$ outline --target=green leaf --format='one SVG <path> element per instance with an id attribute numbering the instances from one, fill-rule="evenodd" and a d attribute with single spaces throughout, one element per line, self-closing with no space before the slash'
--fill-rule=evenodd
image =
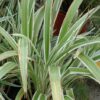
<path id="1" fill-rule="evenodd" d="M 36 91 L 34 95 L 33 96 L 32 100 L 47 100 L 46 96 L 41 93 L 37 91 Z"/>
<path id="2" fill-rule="evenodd" d="M 4 98 L 5 96 L 4 100 L 7 99 L 5 100 L 10 100 L 10 99 L 4 91 L 2 91 L 2 94 Z"/>
<path id="3" fill-rule="evenodd" d="M 96 65 L 91 58 L 90 58 L 86 55 L 82 53 L 80 53 L 77 57 L 87 68 L 91 73 L 99 82 L 100 84 L 100 68 L 97 66 Z"/>
<path id="4" fill-rule="evenodd" d="M 18 53 L 19 59 L 20 69 L 22 80 L 22 85 L 25 93 L 26 91 L 27 93 L 27 79 L 28 75 L 27 71 L 28 57 L 28 41 L 25 39 L 23 38 L 19 40 Z"/>
<path id="5" fill-rule="evenodd" d="M 38 99 L 39 100 L 47 100 L 46 96 L 42 94 L 41 93 Z"/>
<path id="6" fill-rule="evenodd" d="M 66 91 L 67 95 L 68 95 L 74 99 L 74 95 L 72 87 L 71 89 L 67 89 Z"/>
<path id="7" fill-rule="evenodd" d="M 35 1 L 37 0 L 30 0 L 28 7 L 28 14 L 29 12 L 28 19 L 28 28 L 27 37 L 28 35 L 30 39 L 33 40 L 34 34 L 34 23 L 35 21 L 34 18 L 35 20 L 34 16 L 35 12 L 34 14 L 35 8 Z"/>
<path id="8" fill-rule="evenodd" d="M 66 72 L 62 74 L 62 82 L 63 86 L 66 86 L 68 88 L 73 82 L 74 81 L 81 78 L 87 78 L 87 77 L 94 80 L 95 81 L 99 83 L 100 83 L 100 81 L 96 78 L 95 78 L 91 72 L 86 68 L 78 68 L 74 66 L 75 67 L 70 67 L 65 71 Z"/>
<path id="9" fill-rule="evenodd" d="M 38 98 L 40 94 L 37 90 L 33 96 L 32 100 L 38 100 Z"/>
<path id="10" fill-rule="evenodd" d="M 76 100 L 72 98 L 68 95 L 65 95 L 67 96 L 64 96 L 64 100 Z"/>
<path id="11" fill-rule="evenodd" d="M 22 86 L 18 85 L 8 82 L 9 81 L 0 80 L 0 84 L 2 84 L 6 86 L 16 87 L 20 87 Z"/>
<path id="12" fill-rule="evenodd" d="M 79 75 L 90 75 L 91 73 L 87 70 L 89 69 L 83 68 L 71 67 L 67 70 L 69 70 L 71 75 L 73 74 L 76 75 L 74 74 Z"/>
<path id="13" fill-rule="evenodd" d="M 12 48 L 17 51 L 17 44 L 15 40 L 10 36 L 10 34 L 1 27 L 0 28 L 0 35 L 2 35 L 7 41 Z"/>
<path id="14" fill-rule="evenodd" d="M 13 34 L 14 36 L 26 39 L 30 44 L 37 55 L 39 57 L 41 57 L 37 49 L 30 39 L 24 35 L 22 34 L 17 33 Z"/>
<path id="15" fill-rule="evenodd" d="M 4 43 L 0 43 L 0 52 L 4 52 L 7 51 L 7 48 Z"/>
<path id="16" fill-rule="evenodd" d="M 38 78 L 37 80 L 37 74 L 35 74 L 35 72 L 31 67 L 28 72 L 29 76 L 32 81 L 32 82 L 34 85 L 35 83 L 34 88 L 37 89 L 37 87 L 39 80 L 37 83 Z M 31 69 L 32 69 L 32 70 L 31 71 Z"/>
<path id="17" fill-rule="evenodd" d="M 34 30 L 34 12 L 35 0 L 22 0 L 21 2 L 21 6 L 19 8 L 20 15 L 21 21 L 21 34 L 23 34 L 28 37 L 30 38 L 34 38 L 33 37 L 34 32 L 33 34 Z"/>
<path id="18" fill-rule="evenodd" d="M 10 18 L 14 16 L 4 16 L 6 17 L 1 17 L 0 20 L 0 22 L 6 21 L 10 19 Z"/>
<path id="19" fill-rule="evenodd" d="M 34 33 L 33 40 L 34 46 L 36 44 L 39 33 L 43 20 L 44 14 L 44 6 L 42 7 L 35 13 L 35 17 L 34 28 Z"/>
<path id="20" fill-rule="evenodd" d="M 0 100 L 5 100 L 1 93 L 0 94 Z"/>
<path id="21" fill-rule="evenodd" d="M 15 68 L 16 66 L 17 65 L 13 62 L 8 62 L 6 63 L 0 67 L 0 79 L 1 79 L 7 74 L 11 72 L 11 70 Z"/>
<path id="22" fill-rule="evenodd" d="M 74 50 L 84 46 L 91 45 L 99 44 L 100 42 L 100 38 L 98 38 L 94 39 L 96 38 L 89 39 L 81 38 L 78 40 L 76 40 L 74 44 L 69 48 L 69 52 L 75 51 Z"/>
<path id="23" fill-rule="evenodd" d="M 67 96 L 65 96 L 65 100 L 75 100 L 74 93 L 73 94 L 73 89 L 68 89 L 67 91 L 66 89 Z"/>
<path id="24" fill-rule="evenodd" d="M 54 24 L 57 17 L 59 11 L 62 3 L 64 1 L 62 0 L 54 0 L 53 9 L 53 14 L 54 18 L 53 16 L 54 20 Z"/>
<path id="25" fill-rule="evenodd" d="M 16 51 L 7 51 L 5 52 L 0 54 L 0 61 L 1 61 L 10 57 L 17 56 L 18 55 Z"/>
<path id="26" fill-rule="evenodd" d="M 77 11 L 78 11 L 78 9 L 81 4 L 83 0 L 74 0 L 69 9 L 64 20 L 63 24 L 61 28 L 59 37 L 58 42 L 63 38 L 68 30 L 71 26 L 72 21 L 74 17 L 75 16 Z"/>
<path id="27" fill-rule="evenodd" d="M 55 66 L 51 67 L 49 67 L 49 71 L 50 79 L 51 88 L 52 92 L 53 100 L 64 100 L 62 87 L 61 86 L 61 81 L 60 68 Z"/>
<path id="28" fill-rule="evenodd" d="M 27 36 L 27 35 L 28 29 L 27 31 L 28 27 L 28 10 L 29 0 L 22 0 L 21 3 L 19 10 L 21 19 L 21 33 Z"/>
<path id="29" fill-rule="evenodd" d="M 50 50 L 50 39 L 51 29 L 52 15 L 52 11 L 51 13 L 52 9 L 52 6 L 53 0 L 47 0 L 45 6 L 44 20 L 44 27 L 43 36 L 44 46 L 43 44 L 44 48 L 44 57 L 45 63 L 48 59 Z"/>
<path id="30" fill-rule="evenodd" d="M 98 52 L 92 57 L 95 62 L 99 62 L 100 60 L 100 51 Z"/>
<path id="31" fill-rule="evenodd" d="M 29 21 L 32 16 L 32 12 L 34 15 L 35 4 L 36 0 L 29 0 L 28 10 L 29 16 Z"/>
<path id="32" fill-rule="evenodd" d="M 22 88 L 21 88 L 17 94 L 15 98 L 15 100 L 22 100 L 23 95 L 24 97 L 24 92 Z"/>

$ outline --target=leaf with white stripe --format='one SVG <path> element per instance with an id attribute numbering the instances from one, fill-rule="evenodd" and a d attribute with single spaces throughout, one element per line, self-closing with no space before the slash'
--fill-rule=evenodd
<path id="1" fill-rule="evenodd" d="M 95 62 L 94 64 L 94 61 L 86 55 L 82 53 L 80 53 L 77 57 L 86 67 L 91 73 L 99 82 L 100 84 L 100 69 L 96 64 Z"/>
<path id="2" fill-rule="evenodd" d="M 64 100 L 63 92 L 61 84 L 61 80 L 60 69 L 59 67 L 53 66 L 54 67 L 50 67 L 49 70 L 50 81 L 51 87 L 52 92 L 53 100 Z"/>
<path id="3" fill-rule="evenodd" d="M 22 81 L 22 85 L 24 92 L 27 92 L 27 80 L 28 74 L 27 70 L 28 60 L 28 43 L 27 39 L 22 38 L 22 39 L 19 40 L 18 53 L 19 59 L 20 69 Z"/>
<path id="4" fill-rule="evenodd" d="M 13 62 L 8 62 L 6 63 L 0 67 L 0 79 L 1 79 L 7 74 L 11 72 L 11 70 L 13 70 L 17 65 Z"/>
<path id="5" fill-rule="evenodd" d="M 43 35 L 43 39 L 44 43 L 43 41 L 44 51 L 44 58 L 46 64 L 47 61 L 49 56 L 50 48 L 50 39 L 51 29 L 52 25 L 51 27 L 52 19 L 52 6 L 53 0 L 46 0 L 45 8 L 44 19 L 44 28 Z"/>

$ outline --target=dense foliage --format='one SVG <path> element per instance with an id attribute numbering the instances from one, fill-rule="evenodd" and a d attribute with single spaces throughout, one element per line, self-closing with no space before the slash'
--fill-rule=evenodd
<path id="1" fill-rule="evenodd" d="M 7 4 L 2 0 L 1 4 L 5 3 L 0 9 L 4 9 L 4 6 L 9 5 L 3 13 L 0 13 L 1 17 L 0 20 L 1 24 L 0 29 L 0 65 L 1 63 L 0 70 L 0 98 L 2 99 L 6 98 L 6 99 L 10 100 L 10 96 L 12 97 L 12 93 L 11 92 L 14 86 L 14 92 L 16 96 L 12 99 L 19 100 L 23 99 L 32 100 L 53 100 L 67 100 L 74 100 L 75 97 L 71 85 L 75 80 L 83 78 L 90 78 L 94 80 L 100 84 L 100 69 L 96 63 L 96 62 L 100 61 L 100 37 L 99 33 L 98 28 L 94 31 L 93 29 L 83 34 L 79 34 L 82 28 L 88 19 L 91 19 L 91 16 L 97 12 L 100 8 L 100 6 L 98 6 L 81 15 L 76 14 L 80 5 L 81 5 L 83 0 L 74 0 L 69 9 L 66 15 L 60 31 L 59 36 L 55 37 L 53 35 L 54 30 L 53 27 L 58 13 L 62 2 L 62 0 L 45 0 L 44 4 L 37 7 L 37 4 L 35 0 L 23 0 L 19 1 L 13 0 L 9 0 Z M 90 36 L 90 34 L 97 31 L 97 35 Z"/>

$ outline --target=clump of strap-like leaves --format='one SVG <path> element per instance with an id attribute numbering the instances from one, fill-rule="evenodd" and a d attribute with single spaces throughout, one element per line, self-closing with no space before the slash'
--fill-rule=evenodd
<path id="1" fill-rule="evenodd" d="M 1 39 L 0 46 L 0 60 L 1 64 L 0 71 L 0 79 L 2 90 L 0 94 L 0 98 L 7 98 L 7 93 L 5 97 L 3 89 L 5 87 L 3 83 L 7 83 L 5 85 L 13 86 L 17 88 L 18 87 L 20 88 L 18 93 L 16 93 L 16 95 L 15 100 L 20 100 L 24 97 L 28 99 L 37 100 L 46 99 L 61 100 L 65 99 L 65 100 L 69 99 L 70 100 L 74 99 L 74 97 L 73 90 L 69 88 L 73 81 L 79 78 L 87 77 L 93 79 L 97 82 L 100 83 L 100 68 L 96 66 L 96 61 L 100 61 L 100 55 L 97 55 L 97 52 L 99 52 L 100 37 L 96 37 L 94 36 L 92 37 L 84 35 L 77 35 L 79 34 L 82 27 L 89 18 L 100 8 L 99 6 L 89 11 L 81 17 L 79 17 L 75 21 L 74 20 L 76 13 L 83 0 L 74 0 L 69 9 L 66 15 L 63 23 L 60 30 L 59 36 L 57 37 L 55 42 L 53 46 L 52 45 L 54 39 L 53 35 L 54 29 L 53 31 L 53 26 L 61 5 L 62 1 L 63 0 L 45 0 L 45 1 L 44 5 L 37 10 L 35 8 L 36 1 L 34 0 L 21 0 L 21 2 L 18 2 L 18 12 L 17 20 L 14 19 L 14 15 L 12 13 L 10 17 L 11 17 L 13 21 L 17 22 L 17 29 L 16 27 L 14 31 L 14 24 L 11 23 L 13 23 L 9 18 L 5 17 L 9 21 L 12 26 L 11 30 L 6 30 L 0 26 L 0 35 Z M 13 81 L 17 81 L 21 85 L 15 85 Z M 92 31 L 88 32 L 86 33 L 88 34 Z M 9 34 L 10 31 L 13 34 Z"/>

